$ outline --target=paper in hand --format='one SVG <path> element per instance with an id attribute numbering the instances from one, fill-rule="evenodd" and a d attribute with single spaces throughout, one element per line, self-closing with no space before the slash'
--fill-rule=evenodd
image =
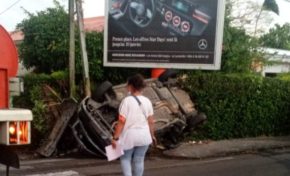
<path id="1" fill-rule="evenodd" d="M 124 152 L 121 145 L 117 142 L 116 144 L 116 148 L 115 149 L 111 146 L 113 145 L 110 145 L 106 147 L 105 148 L 108 161 L 112 161 L 117 159 L 124 154 Z"/>

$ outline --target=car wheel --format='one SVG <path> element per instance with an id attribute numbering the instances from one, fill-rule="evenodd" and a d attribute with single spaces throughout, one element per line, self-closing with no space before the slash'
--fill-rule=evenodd
<path id="1" fill-rule="evenodd" d="M 204 114 L 206 113 L 201 112 L 197 114 L 198 115 L 192 116 L 192 117 L 188 119 L 187 124 L 187 129 L 191 130 L 199 126 L 205 122 L 206 122 L 207 118 L 208 117 Z"/>
<path id="2" fill-rule="evenodd" d="M 103 82 L 100 86 L 97 87 L 93 93 L 92 98 L 94 100 L 98 102 L 103 101 L 105 93 L 112 89 L 113 86 L 111 82 L 107 81 Z"/>
<path id="3" fill-rule="evenodd" d="M 175 70 L 170 69 L 168 70 L 167 70 L 160 75 L 158 79 L 160 82 L 165 82 L 170 78 L 176 77 L 177 73 L 179 73 Z"/>

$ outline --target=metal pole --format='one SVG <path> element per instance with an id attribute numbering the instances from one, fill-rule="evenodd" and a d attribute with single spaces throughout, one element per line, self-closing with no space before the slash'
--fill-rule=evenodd
<path id="1" fill-rule="evenodd" d="M 69 74 L 70 92 L 70 98 L 74 98 L 75 94 L 75 32 L 74 15 L 75 11 L 74 4 L 74 0 L 69 0 L 69 11 L 70 27 L 70 31 L 69 38 L 70 36 L 69 42 L 70 40 L 69 47 Z"/>
<path id="2" fill-rule="evenodd" d="M 81 54 L 83 62 L 84 75 L 85 87 L 85 95 L 87 96 L 91 96 L 90 80 L 89 75 L 89 69 L 87 53 L 86 46 L 85 35 L 83 19 L 82 6 L 82 0 L 76 0 L 76 5 L 78 21 L 78 25 L 80 34 Z"/>
<path id="3" fill-rule="evenodd" d="M 7 164 L 6 169 L 6 176 L 9 176 L 9 172 L 10 168 Z"/>

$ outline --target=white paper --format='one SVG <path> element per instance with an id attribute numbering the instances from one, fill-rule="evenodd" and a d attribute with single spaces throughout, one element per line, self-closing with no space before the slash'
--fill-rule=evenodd
<path id="1" fill-rule="evenodd" d="M 124 154 L 124 152 L 121 145 L 117 142 L 116 144 L 116 148 L 115 149 L 111 146 L 113 145 L 110 145 L 106 147 L 105 148 L 108 161 L 116 160 L 117 159 Z"/>

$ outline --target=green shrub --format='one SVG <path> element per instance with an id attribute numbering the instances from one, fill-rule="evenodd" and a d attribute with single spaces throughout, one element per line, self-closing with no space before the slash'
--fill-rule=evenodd
<path id="1" fill-rule="evenodd" d="M 219 139 L 250 137 L 265 135 L 283 135 L 290 134 L 290 100 L 290 82 L 271 78 L 266 78 L 250 75 L 227 75 L 219 73 L 205 73 L 201 74 L 194 74 L 190 75 L 187 81 L 183 83 L 184 88 L 189 91 L 199 110 L 205 112 L 208 117 L 208 122 L 202 128 L 199 134 L 204 138 Z"/>
<path id="2" fill-rule="evenodd" d="M 48 129 L 48 127 L 46 121 L 46 116 L 47 110 L 44 102 L 42 98 L 42 90 L 41 86 L 34 86 L 30 92 L 31 101 L 32 101 L 34 105 L 32 109 L 33 116 L 33 120 L 32 125 L 33 123 L 33 128 L 38 132 L 40 136 L 44 136 L 46 133 Z"/>
<path id="3" fill-rule="evenodd" d="M 280 79 L 286 81 L 290 81 L 290 73 L 282 73 L 278 75 L 278 79 Z"/>
<path id="4" fill-rule="evenodd" d="M 45 100 L 44 89 L 43 90 L 44 85 L 48 85 L 58 92 L 65 96 L 67 87 L 67 80 L 68 76 L 67 72 L 55 72 L 50 75 L 44 74 L 29 74 L 24 77 L 24 93 L 18 97 L 14 97 L 13 101 L 14 107 L 31 109 L 33 114 L 32 129 L 32 144 L 37 147 L 41 141 L 48 133 L 51 128 L 51 120 L 48 111 Z"/>

